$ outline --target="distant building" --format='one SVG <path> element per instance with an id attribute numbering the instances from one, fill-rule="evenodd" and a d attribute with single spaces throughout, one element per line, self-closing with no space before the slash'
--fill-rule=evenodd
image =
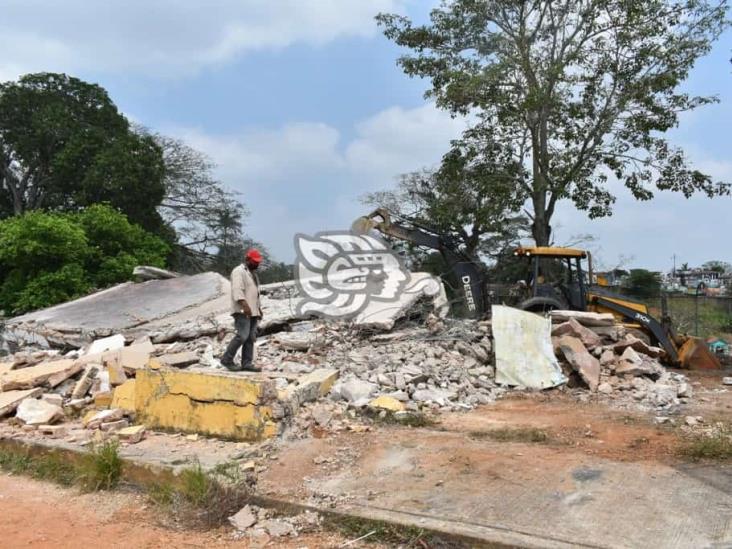
<path id="1" fill-rule="evenodd" d="M 707 344 L 710 351 L 716 354 L 725 355 L 730 355 L 730 344 L 726 341 L 720 338 L 710 338 L 707 340 Z"/>

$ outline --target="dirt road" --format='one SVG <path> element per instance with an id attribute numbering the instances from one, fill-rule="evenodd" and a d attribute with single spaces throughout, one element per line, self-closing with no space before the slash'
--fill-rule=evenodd
<path id="1" fill-rule="evenodd" d="M 8 549 L 31 547 L 36 548 L 55 548 L 101 547 L 133 549 L 168 547 L 188 548 L 205 547 L 250 547 L 246 540 L 237 540 L 234 530 L 223 528 L 211 532 L 177 531 L 161 525 L 162 517 L 154 508 L 149 506 L 144 496 L 121 492 L 80 494 L 74 489 L 65 489 L 49 483 L 1 474 L 0 480 L 0 544 Z M 271 543 L 270 547 L 336 547 L 348 541 L 336 534 L 316 533 L 285 540 L 281 538 Z"/>

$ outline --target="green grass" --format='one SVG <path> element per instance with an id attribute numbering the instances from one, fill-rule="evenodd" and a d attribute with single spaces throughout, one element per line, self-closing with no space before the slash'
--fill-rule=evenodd
<path id="1" fill-rule="evenodd" d="M 724 461 L 732 459 L 732 426 L 728 424 L 723 424 L 712 434 L 701 433 L 693 436 L 681 447 L 680 454 L 693 460 L 715 460 Z"/>
<path id="2" fill-rule="evenodd" d="M 119 447 L 119 443 L 115 441 L 109 441 L 92 448 L 91 452 L 83 457 L 80 467 L 80 482 L 83 488 L 90 491 L 107 490 L 111 490 L 117 486 L 121 478 L 123 462 L 118 452 Z"/>
<path id="3" fill-rule="evenodd" d="M 388 425 L 399 425 L 416 428 L 432 427 L 438 424 L 435 420 L 420 412 L 395 413 L 390 411 L 380 411 L 367 409 L 363 412 L 370 417 L 374 423 Z"/>
<path id="4" fill-rule="evenodd" d="M 324 518 L 323 527 L 338 532 L 350 540 L 365 537 L 360 543 L 377 543 L 393 547 L 400 547 L 404 549 L 422 548 L 443 549 L 458 549 L 469 546 L 455 542 L 449 542 L 427 533 L 422 529 L 414 527 L 401 526 L 380 521 L 349 516 L 337 516 L 329 515 Z"/>
<path id="5" fill-rule="evenodd" d="M 18 451 L 0 450 L 0 469 L 13 474 L 23 474 L 39 480 L 55 482 L 64 486 L 70 486 L 76 483 L 78 479 L 78 469 L 58 453 L 54 452 L 37 456 L 32 456 L 26 452 Z"/>
<path id="6" fill-rule="evenodd" d="M 180 522 L 194 528 L 211 529 L 225 524 L 228 518 L 242 508 L 249 500 L 250 487 L 246 476 L 242 474 L 236 462 L 220 464 L 210 471 L 205 471 L 198 462 L 180 471 L 178 483 L 173 484 L 157 484 L 149 489 L 149 496 L 152 502 L 163 507 Z"/>
<path id="7" fill-rule="evenodd" d="M 550 439 L 549 435 L 546 431 L 536 428 L 524 428 L 526 427 L 510 428 L 507 427 L 482 431 L 471 431 L 469 434 L 470 437 L 476 439 L 488 439 L 501 442 L 543 443 L 547 443 Z"/>

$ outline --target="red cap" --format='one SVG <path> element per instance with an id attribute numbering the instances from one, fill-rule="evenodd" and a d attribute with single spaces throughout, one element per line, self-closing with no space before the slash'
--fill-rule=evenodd
<path id="1" fill-rule="evenodd" d="M 262 262 L 263 258 L 260 252 L 256 249 L 252 248 L 247 251 L 246 255 L 246 259 L 258 264 Z"/>

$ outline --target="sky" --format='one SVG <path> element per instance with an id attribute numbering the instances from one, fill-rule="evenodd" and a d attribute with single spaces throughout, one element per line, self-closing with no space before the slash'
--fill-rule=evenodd
<path id="1" fill-rule="evenodd" d="M 422 96 L 429 83 L 406 77 L 395 63 L 401 51 L 381 34 L 373 19 L 378 12 L 397 12 L 423 22 L 438 0 L 210 0 L 206 2 L 171 0 L 111 0 L 103 3 L 84 0 L 0 0 L 0 82 L 38 71 L 64 72 L 103 86 L 127 117 L 156 131 L 179 138 L 212 158 L 218 178 L 238 193 L 250 211 L 245 231 L 284 262 L 294 259 L 293 234 L 343 229 L 369 209 L 358 200 L 367 192 L 392 188 L 399 174 L 436 166 L 453 138 L 459 136 L 467 123 L 438 110 Z M 588 234 L 593 239 L 586 242 L 600 268 L 635 267 L 669 271 L 674 261 L 694 265 L 713 259 L 732 262 L 732 247 L 727 239 L 732 232 L 732 198 L 686 198 L 670 193 L 658 193 L 653 201 L 639 203 L 620 187 L 613 217 L 592 221 L 565 201 L 558 209 L 554 222 L 555 244 L 567 245 Z M 696 66 L 683 88 L 692 93 L 719 96 L 720 103 L 683 115 L 680 126 L 671 133 L 672 142 L 683 147 L 698 167 L 716 178 L 732 182 L 732 64 L 732 32 L 728 31 Z"/>

